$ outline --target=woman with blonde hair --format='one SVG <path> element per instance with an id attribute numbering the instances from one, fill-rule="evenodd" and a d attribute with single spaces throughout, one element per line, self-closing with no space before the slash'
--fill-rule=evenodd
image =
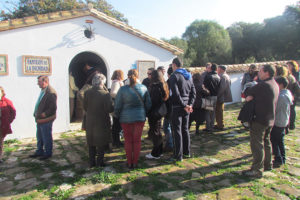
<path id="1" fill-rule="evenodd" d="M 16 115 L 16 111 L 11 101 L 5 97 L 5 92 L 3 88 L 3 87 L 0 86 L 0 163 L 2 163 L 3 148 L 4 140 L 7 134 L 11 134 L 12 132 L 10 123 L 11 124 L 15 118 Z"/>
<path id="2" fill-rule="evenodd" d="M 146 118 L 146 113 L 150 110 L 151 106 L 151 101 L 149 93 L 145 86 L 137 82 L 138 78 L 138 73 L 136 69 L 132 69 L 128 71 L 129 85 L 122 86 L 119 90 L 115 99 L 115 105 L 114 114 L 117 119 L 118 117 L 120 122 L 124 133 L 125 143 L 125 148 L 127 160 L 127 166 L 132 169 L 137 167 L 141 146 L 141 138 L 142 132 Z"/>
<path id="3" fill-rule="evenodd" d="M 119 90 L 124 84 L 123 82 L 124 78 L 124 74 L 122 70 L 115 70 L 111 78 L 112 82 L 110 93 L 111 96 L 113 100 L 114 100 Z M 112 145 L 118 148 L 119 146 L 120 148 L 123 144 L 120 140 L 120 133 L 122 129 L 120 124 L 119 119 L 113 116 L 112 135 Z"/>

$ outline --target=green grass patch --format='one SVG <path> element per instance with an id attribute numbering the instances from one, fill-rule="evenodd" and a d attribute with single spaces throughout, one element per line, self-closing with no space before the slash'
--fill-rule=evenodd
<path id="1" fill-rule="evenodd" d="M 37 192 L 33 192 L 29 194 L 21 197 L 19 198 L 15 198 L 12 200 L 32 200 L 38 197 L 39 193 Z"/>
<path id="2" fill-rule="evenodd" d="M 65 139 L 69 138 L 73 138 L 77 135 L 76 134 L 75 132 L 65 132 L 67 133 L 62 133 L 60 136 L 60 138 Z"/>
<path id="3" fill-rule="evenodd" d="M 197 199 L 196 195 L 192 192 L 188 192 L 184 195 L 184 199 L 187 200 L 196 200 Z"/>
<path id="4" fill-rule="evenodd" d="M 58 186 L 53 186 L 55 187 L 52 187 L 50 191 L 48 192 L 48 196 L 49 195 L 51 199 L 60 200 L 64 200 L 69 198 L 73 192 L 74 192 L 75 188 L 72 188 L 68 190 L 60 190 Z"/>
<path id="5" fill-rule="evenodd" d="M 11 146 L 5 146 L 4 144 L 4 149 L 3 150 L 6 155 L 10 155 L 11 152 L 14 152 L 18 150 L 20 148 L 18 146 L 14 146 L 10 147 Z"/>
<path id="6" fill-rule="evenodd" d="M 18 144 L 22 144 L 21 143 L 18 139 L 9 139 L 4 141 L 4 145 Z"/>
<path id="7" fill-rule="evenodd" d="M 102 171 L 98 174 L 94 175 L 91 179 L 92 182 L 95 183 L 100 183 L 113 184 L 117 183 L 121 176 L 120 174 L 115 174 L 103 171 Z"/>

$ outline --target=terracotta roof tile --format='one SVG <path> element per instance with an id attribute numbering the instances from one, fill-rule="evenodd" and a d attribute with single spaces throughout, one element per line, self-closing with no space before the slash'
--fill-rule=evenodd
<path id="1" fill-rule="evenodd" d="M 42 14 L 23 18 L 4 21 L 0 21 L 0 32 L 18 28 L 26 27 L 41 24 L 59 21 L 86 16 L 93 16 L 104 22 L 109 24 L 129 33 L 141 38 L 149 42 L 159 46 L 171 52 L 176 55 L 179 55 L 184 53 L 182 49 L 179 48 L 161 40 L 152 37 L 126 24 L 99 11 L 95 9 L 91 8 L 91 9 L 74 10 L 68 11 L 62 11 L 45 14 Z"/>
<path id="2" fill-rule="evenodd" d="M 275 65 L 280 64 L 284 64 L 289 61 L 276 61 L 272 62 L 266 62 L 258 63 L 242 64 L 226 65 L 227 66 L 227 70 L 225 71 L 229 74 L 238 73 L 243 73 L 247 72 L 249 67 L 251 64 L 255 64 L 257 66 L 265 65 L 266 64 Z M 186 68 L 193 73 L 199 72 L 201 73 L 205 71 L 205 67 L 188 67 L 190 68 Z"/>

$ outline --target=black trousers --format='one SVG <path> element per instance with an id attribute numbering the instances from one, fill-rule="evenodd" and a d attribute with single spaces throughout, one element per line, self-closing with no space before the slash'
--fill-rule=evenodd
<path id="1" fill-rule="evenodd" d="M 158 119 L 154 117 L 149 117 L 148 120 L 150 128 L 149 129 L 149 133 L 153 143 L 153 148 L 151 154 L 151 155 L 155 157 L 159 157 L 163 152 L 163 140 L 161 132 L 161 119 Z"/>
<path id="2" fill-rule="evenodd" d="M 90 146 L 88 147 L 89 149 L 89 162 L 91 167 L 96 166 L 100 166 L 104 164 L 104 153 L 105 149 L 104 145 L 103 147 Z"/>
<path id="3" fill-rule="evenodd" d="M 271 140 L 273 153 L 275 158 L 275 162 L 282 164 L 284 164 L 286 159 L 285 158 L 285 148 L 284 141 L 285 131 L 285 127 L 280 127 L 274 126 L 272 129 L 270 138 Z"/>
<path id="4" fill-rule="evenodd" d="M 114 145 L 119 145 L 121 143 L 120 138 L 120 133 L 122 129 L 118 118 L 114 117 L 113 118 L 112 133 L 113 146 Z"/>
<path id="5" fill-rule="evenodd" d="M 174 154 L 174 158 L 180 161 L 183 157 L 183 155 L 189 155 L 190 153 L 190 137 L 188 128 L 189 124 L 189 113 L 188 113 L 183 109 L 185 108 L 173 108 L 172 110 L 171 123 L 173 137 L 173 141 L 174 147 L 173 145 Z"/>
<path id="6" fill-rule="evenodd" d="M 294 100 L 293 103 L 294 104 L 290 106 L 290 120 L 289 127 L 290 129 L 294 129 L 295 127 L 296 113 L 295 106 L 296 108 L 296 100 Z"/>

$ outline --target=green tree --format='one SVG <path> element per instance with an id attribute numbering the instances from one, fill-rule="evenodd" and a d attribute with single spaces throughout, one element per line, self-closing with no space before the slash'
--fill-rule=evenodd
<path id="1" fill-rule="evenodd" d="M 162 40 L 181 49 L 182 49 L 185 53 L 188 47 L 187 41 L 185 41 L 185 40 L 178 37 L 174 37 L 170 39 L 161 38 L 161 40 Z M 184 55 L 180 55 L 178 56 L 182 61 L 183 59 L 183 64 L 186 66 L 190 66 L 191 62 L 191 60 L 187 58 L 184 57 Z"/>
<path id="2" fill-rule="evenodd" d="M 300 10 L 299 6 L 288 6 L 283 14 L 283 15 L 276 17 L 264 20 L 265 25 L 264 30 L 264 42 L 267 47 L 271 49 L 271 53 L 276 60 L 299 59 L 300 57 L 300 36 L 299 38 L 300 32 Z"/>
<path id="3" fill-rule="evenodd" d="M 38 14 L 43 14 L 52 12 L 68 10 L 77 9 L 81 9 L 87 6 L 90 2 L 94 8 L 108 15 L 126 23 L 128 23 L 128 21 L 123 14 L 115 10 L 112 5 L 108 4 L 105 0 L 84 0 L 86 1 L 80 0 L 20 0 L 18 3 L 5 1 L 5 5 L 8 7 L 6 8 L 13 7 L 12 9 L 7 9 L 7 11 L 1 11 L 0 18 L 2 20 L 21 18 Z"/>
<path id="4" fill-rule="evenodd" d="M 250 24 L 251 23 L 237 22 L 239 23 L 235 23 L 229 27 L 227 29 L 231 38 L 232 44 L 232 62 L 235 63 L 243 63 L 247 60 L 258 60 L 261 56 L 261 47 L 262 41 L 261 39 L 262 31 L 264 27 L 263 25 L 258 23 Z"/>
<path id="5" fill-rule="evenodd" d="M 196 20 L 188 27 L 183 35 L 183 39 L 187 41 L 188 46 L 185 54 L 185 58 L 191 59 L 191 66 L 204 66 L 208 62 L 225 63 L 229 63 L 231 59 L 231 40 L 228 33 L 224 28 L 214 21 Z"/>

